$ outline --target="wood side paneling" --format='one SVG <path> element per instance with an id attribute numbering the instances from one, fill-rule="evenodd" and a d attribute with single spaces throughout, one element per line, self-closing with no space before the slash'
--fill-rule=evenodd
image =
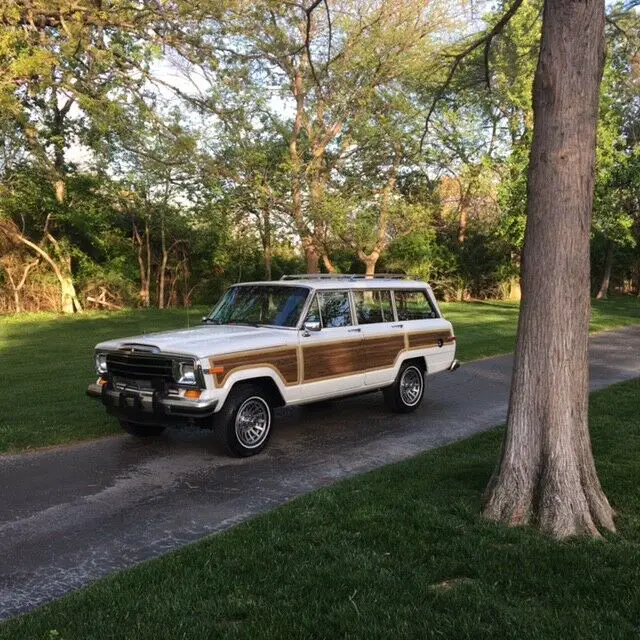
<path id="1" fill-rule="evenodd" d="M 444 343 L 451 336 L 450 332 L 445 330 L 446 331 L 432 331 L 412 332 L 408 333 L 409 343 L 409 349 L 425 348 L 437 346 L 441 339 Z"/>
<path id="2" fill-rule="evenodd" d="M 377 337 L 365 338 L 363 358 L 365 370 L 371 370 L 389 368 L 393 366 L 398 356 L 405 349 L 405 342 L 404 333 L 390 337 Z"/>
<path id="3" fill-rule="evenodd" d="M 214 374 L 215 385 L 219 387 L 224 385 L 228 377 L 235 371 L 262 366 L 271 368 L 278 374 L 287 386 L 326 379 L 393 367 L 398 357 L 404 352 L 411 350 L 438 346 L 439 341 L 447 342 L 451 335 L 450 331 L 418 331 L 400 335 L 372 337 L 361 340 L 352 339 L 341 341 L 304 345 L 299 349 L 292 347 L 249 351 L 210 357 L 210 368 L 224 366 L 224 373 Z"/>
<path id="4" fill-rule="evenodd" d="M 309 382 L 339 376 L 353 374 L 363 370 L 364 364 L 362 345 L 362 340 L 346 340 L 338 342 L 322 343 L 303 347 L 304 382 Z"/>
<path id="5" fill-rule="evenodd" d="M 216 386 L 223 386 L 227 378 L 235 371 L 251 367 L 266 366 L 274 369 L 280 376 L 286 385 L 297 384 L 299 380 L 297 351 L 295 347 L 280 349 L 258 350 L 233 354 L 227 354 L 210 358 L 210 368 L 224 366 L 224 373 L 214 375 Z"/>

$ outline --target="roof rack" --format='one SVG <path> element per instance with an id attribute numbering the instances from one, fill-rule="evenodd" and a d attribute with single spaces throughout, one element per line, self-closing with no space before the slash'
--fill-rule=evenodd
<path id="1" fill-rule="evenodd" d="M 309 273 L 305 274 L 291 274 L 283 275 L 279 280 L 349 280 L 372 279 L 388 279 L 413 280 L 418 279 L 414 276 L 404 274 L 382 273 L 377 273 L 372 275 L 360 274 L 340 274 Z"/>

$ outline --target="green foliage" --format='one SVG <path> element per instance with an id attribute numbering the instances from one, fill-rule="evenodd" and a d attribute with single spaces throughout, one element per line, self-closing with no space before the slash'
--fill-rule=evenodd
<path id="1" fill-rule="evenodd" d="M 50 257 L 29 272 L 21 295 L 29 308 L 57 308 L 55 267 L 74 283 L 82 302 L 104 290 L 116 305 L 179 305 L 210 298 L 238 279 L 277 277 L 284 271 L 304 271 L 304 251 L 312 247 L 324 268 L 342 271 L 403 270 L 431 280 L 443 298 L 501 297 L 518 272 L 526 218 L 527 170 L 532 131 L 531 85 L 538 54 L 542 0 L 525 0 L 501 32 L 493 38 L 488 52 L 490 92 L 482 45 L 458 60 L 479 27 L 497 25 L 509 3 L 498 3 L 478 19 L 474 5 L 410 0 L 399 3 L 288 3 L 215 0 L 155 5 L 144 9 L 119 1 L 78 11 L 71 1 L 18 3 L 0 0 L 0 274 L 0 310 L 15 307 L 11 279 L 18 279 L 41 249 Z M 626 293 L 640 292 L 640 175 L 638 77 L 640 31 L 633 13 L 616 4 L 609 6 L 609 50 L 602 89 L 592 255 L 594 287 L 603 274 L 610 242 L 614 248 L 612 286 Z M 446 84 L 453 60 L 456 72 Z"/>

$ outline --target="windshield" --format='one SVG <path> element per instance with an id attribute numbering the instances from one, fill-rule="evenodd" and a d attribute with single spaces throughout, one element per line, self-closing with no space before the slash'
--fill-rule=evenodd
<path id="1" fill-rule="evenodd" d="M 264 325 L 286 327 L 296 327 L 309 292 L 308 288 L 273 285 L 247 285 L 231 287 L 225 294 L 206 321 L 221 325 L 232 324 Z"/>

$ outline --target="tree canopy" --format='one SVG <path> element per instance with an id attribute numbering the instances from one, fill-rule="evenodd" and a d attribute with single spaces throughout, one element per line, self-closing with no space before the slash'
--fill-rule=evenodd
<path id="1" fill-rule="evenodd" d="M 492 6 L 477 3 L 304 0 L 297 2 L 222 0 L 127 3 L 119 0 L 1 0 L 0 15 L 0 311 L 110 309 L 133 305 L 168 306 L 212 302 L 228 283 L 241 279 L 277 278 L 284 272 L 403 270 L 430 279 L 440 296 L 451 298 L 519 297 L 518 275 L 524 230 L 527 168 L 532 130 L 531 86 L 539 50 L 543 2 L 526 0 Z M 638 98 L 638 20 L 634 8 L 611 4 L 607 18 L 608 55 L 602 84 L 591 252 L 593 294 L 640 293 Z"/>

